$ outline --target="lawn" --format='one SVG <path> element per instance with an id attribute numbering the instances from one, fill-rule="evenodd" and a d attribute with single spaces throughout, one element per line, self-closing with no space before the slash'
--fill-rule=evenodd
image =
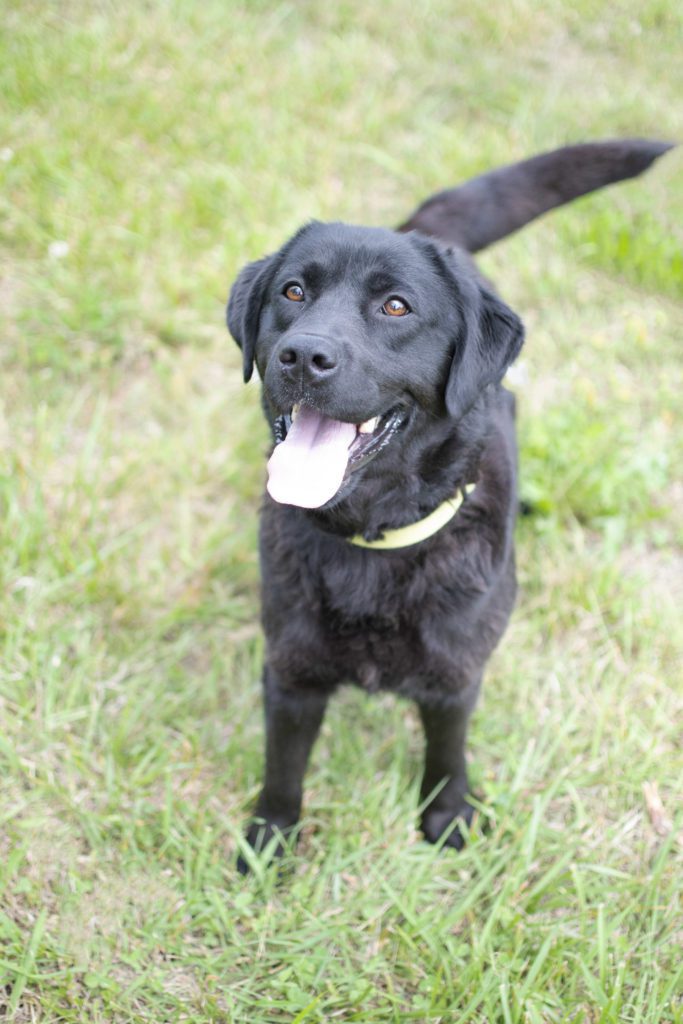
<path id="1" fill-rule="evenodd" d="M 513 378 L 519 401 L 523 497 L 534 512 L 518 524 L 520 596 L 512 626 L 490 666 L 469 742 L 472 777 L 482 797 L 480 823 L 461 855 L 423 844 L 416 829 L 421 739 L 414 709 L 388 696 L 373 700 L 349 689 L 334 702 L 311 764 L 300 846 L 281 879 L 262 865 L 246 880 L 234 870 L 240 837 L 258 788 L 262 762 L 256 525 L 267 440 L 255 385 L 242 386 L 239 354 L 222 325 L 225 297 L 240 265 L 273 249 L 309 217 L 392 225 L 430 193 L 484 170 L 567 142 L 631 134 L 683 141 L 682 14 L 667 0 L 457 3 L 188 0 L 18 2 L 3 6 L 0 75 L 0 1019 L 15 1022 L 221 1022 L 427 1022 L 431 1024 L 672 1024 L 683 1020 L 680 803 L 683 769 L 680 747 L 683 564 L 682 475 L 683 154 L 675 149 L 645 175 L 556 212 L 484 255 L 480 264 L 528 325 L 527 346 Z"/>

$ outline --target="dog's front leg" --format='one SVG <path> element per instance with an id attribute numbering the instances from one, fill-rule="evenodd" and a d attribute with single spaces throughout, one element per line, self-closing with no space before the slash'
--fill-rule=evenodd
<path id="1" fill-rule="evenodd" d="M 425 734 L 425 767 L 421 790 L 421 802 L 429 801 L 422 811 L 421 828 L 427 840 L 435 844 L 447 831 L 446 845 L 459 849 L 464 845 L 464 837 L 457 824 L 453 827 L 454 820 L 461 819 L 469 826 L 475 809 L 467 802 L 468 786 L 465 752 L 465 742 L 468 720 L 477 695 L 476 690 L 468 699 L 455 702 L 418 703 Z"/>
<path id="2" fill-rule="evenodd" d="M 271 670 L 266 667 L 264 671 L 264 688 L 266 739 L 266 759 L 264 783 L 256 806 L 255 819 L 247 834 L 247 841 L 257 851 L 262 850 L 276 833 L 286 838 L 298 821 L 302 804 L 303 780 L 309 756 L 323 720 L 327 698 L 316 694 L 301 693 L 283 689 Z M 238 861 L 238 868 L 244 874 L 249 866 L 241 856 Z M 275 856 L 281 856 L 285 849 L 281 841 L 275 849 Z"/>

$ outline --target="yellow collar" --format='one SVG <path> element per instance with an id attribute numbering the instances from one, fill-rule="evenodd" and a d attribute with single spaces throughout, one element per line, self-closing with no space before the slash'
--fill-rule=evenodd
<path id="1" fill-rule="evenodd" d="M 446 500 L 426 517 L 414 523 L 395 529 L 385 531 L 381 537 L 372 541 L 367 541 L 360 533 L 346 539 L 357 546 L 369 549 L 378 550 L 398 549 L 414 545 L 432 536 L 445 526 L 455 515 L 459 509 L 466 495 L 474 489 L 475 483 L 465 485 L 454 497 Z"/>

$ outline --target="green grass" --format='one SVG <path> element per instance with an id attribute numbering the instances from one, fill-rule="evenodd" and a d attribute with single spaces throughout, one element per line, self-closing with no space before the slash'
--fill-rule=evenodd
<path id="1" fill-rule="evenodd" d="M 445 1 L 329 4 L 170 0 L 40 3 L 23 0 L 2 11 L 0 161 L 0 1018 L 20 1022 L 477 1022 L 481 1024 L 670 1024 L 681 1021 L 680 675 L 683 560 L 680 417 L 683 288 L 681 154 L 675 150 L 645 177 L 573 204 L 485 254 L 481 264 L 529 327 L 519 402 L 523 495 L 536 511 L 519 526 L 520 599 L 511 629 L 492 663 L 470 737 L 471 765 L 486 825 L 457 857 L 426 846 L 415 832 L 421 738 L 411 706 L 348 691 L 335 700 L 311 766 L 300 846 L 282 885 L 263 867 L 245 881 L 233 865 L 262 771 L 256 522 L 267 440 L 255 387 L 241 386 L 238 354 L 223 328 L 223 302 L 238 267 L 275 247 L 308 217 L 396 224 L 426 195 L 477 172 L 569 141 L 629 134 L 683 140 L 680 13 L 665 0 L 626 0 L 618 9 L 587 0 L 456 5 Z"/>

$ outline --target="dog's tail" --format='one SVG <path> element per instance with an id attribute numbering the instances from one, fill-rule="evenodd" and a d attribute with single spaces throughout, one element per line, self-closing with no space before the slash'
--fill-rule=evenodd
<path id="1" fill-rule="evenodd" d="M 625 139 L 567 146 L 479 176 L 458 187 L 438 193 L 426 200 L 408 220 L 397 229 L 402 232 L 416 230 L 474 253 L 512 233 L 549 210 L 567 203 L 578 197 L 618 181 L 639 175 L 664 153 L 672 148 L 672 144 L 644 139 Z"/>

